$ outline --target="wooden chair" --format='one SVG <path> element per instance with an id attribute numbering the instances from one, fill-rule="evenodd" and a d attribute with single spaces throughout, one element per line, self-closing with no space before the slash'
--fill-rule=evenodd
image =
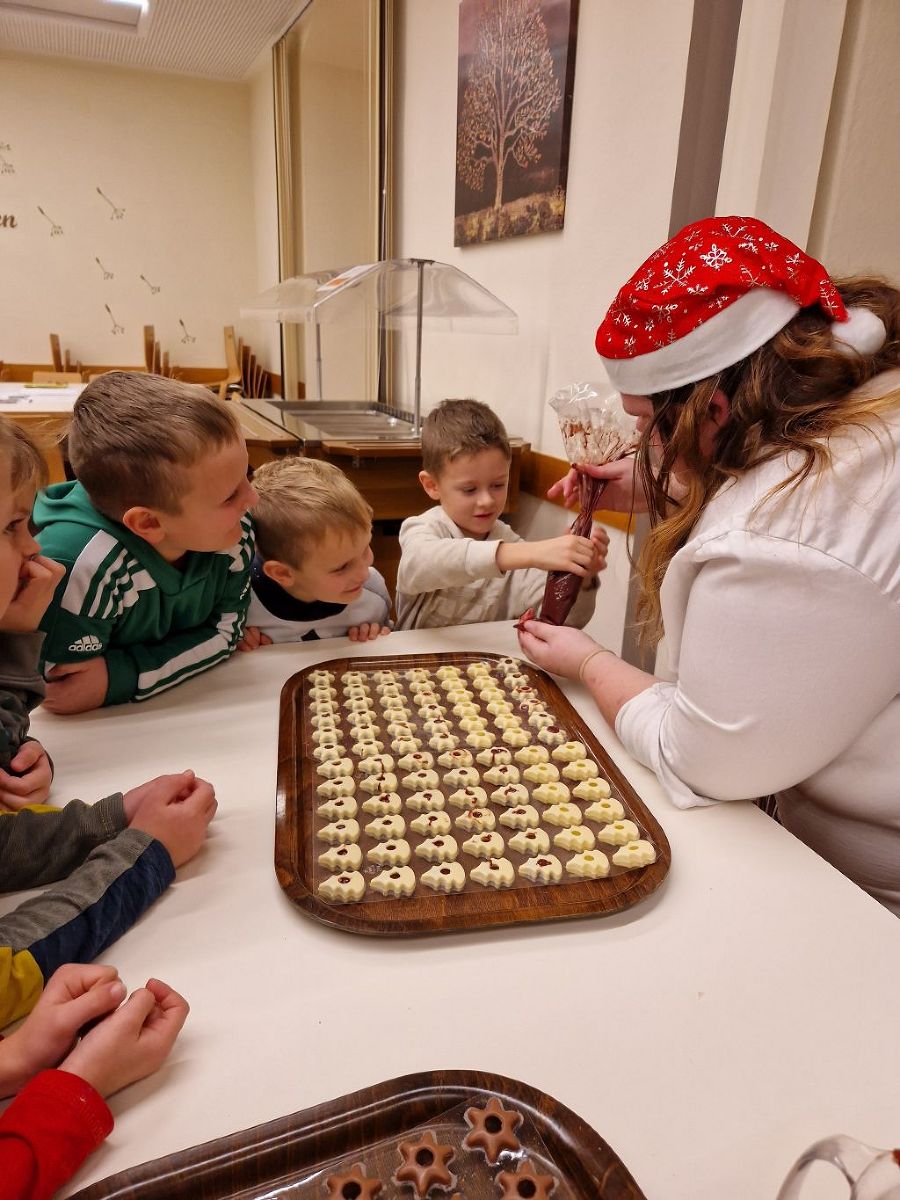
<path id="1" fill-rule="evenodd" d="M 225 326 L 224 331 L 225 353 L 227 374 L 223 379 L 209 386 L 216 387 L 219 399 L 227 399 L 230 388 L 240 389 L 243 379 L 240 354 L 233 326 Z"/>
<path id="2" fill-rule="evenodd" d="M 78 383 L 84 382 L 81 371 L 45 371 L 39 370 L 33 372 L 32 379 L 32 383 L 55 384 Z"/>
<path id="3" fill-rule="evenodd" d="M 155 329 L 153 325 L 145 325 L 143 329 L 144 341 L 144 357 L 146 369 L 149 373 L 160 374 L 160 347 L 155 338 Z"/>
<path id="4" fill-rule="evenodd" d="M 53 370 L 60 373 L 64 370 L 62 353 L 59 335 L 52 332 L 49 337 Z"/>

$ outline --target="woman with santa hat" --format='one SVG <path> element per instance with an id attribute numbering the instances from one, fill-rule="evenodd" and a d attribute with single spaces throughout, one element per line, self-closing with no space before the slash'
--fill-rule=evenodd
<path id="1" fill-rule="evenodd" d="M 597 352 L 642 435 L 636 457 L 588 471 L 609 480 L 603 506 L 650 512 L 651 528 L 638 561 L 644 630 L 651 639 L 665 633 L 670 678 L 660 679 L 630 665 L 577 630 L 530 620 L 519 635 L 523 652 L 559 675 L 582 679 L 629 753 L 656 772 L 671 801 L 680 807 L 775 794 L 782 824 L 887 906 L 900 915 L 900 292 L 879 279 L 831 280 L 820 263 L 755 218 L 721 217 L 692 223 L 648 258 L 618 294 L 596 334 Z M 574 473 L 554 489 L 572 496 Z"/>

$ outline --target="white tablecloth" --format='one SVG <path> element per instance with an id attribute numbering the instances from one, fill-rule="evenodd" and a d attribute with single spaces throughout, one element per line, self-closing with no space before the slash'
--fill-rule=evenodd
<path id="1" fill-rule="evenodd" d="M 283 896 L 273 872 L 273 840 L 279 692 L 283 681 L 302 667 L 349 651 L 344 640 L 268 648 L 232 661 L 148 703 L 66 718 L 36 713 L 33 732 L 46 743 L 58 766 L 54 799 L 91 798 L 188 765 L 215 783 L 220 807 L 206 848 L 143 920 L 106 954 L 133 987 L 155 974 L 184 991 L 193 1014 L 169 1061 L 158 1074 L 112 1099 L 117 1129 L 72 1183 L 72 1190 L 123 1168 L 411 1071 L 470 1067 L 519 1077 L 551 1094 L 583 1116 L 616 1150 L 650 1198 L 673 1200 L 769 1200 L 797 1153 L 819 1137 L 842 1130 L 878 1146 L 898 1140 L 900 922 L 747 802 L 676 812 L 662 797 L 653 775 L 628 760 L 579 685 L 564 688 L 661 822 L 673 847 L 671 875 L 652 899 L 615 917 L 412 940 L 368 939 L 328 929 L 304 916 Z M 510 624 L 394 634 L 358 654 L 465 649 L 517 653 Z"/>
<path id="2" fill-rule="evenodd" d="M 77 384 L 55 387 L 26 386 L 22 383 L 0 382 L 0 413 L 36 413 L 71 414 L 75 401 L 85 385 Z"/>

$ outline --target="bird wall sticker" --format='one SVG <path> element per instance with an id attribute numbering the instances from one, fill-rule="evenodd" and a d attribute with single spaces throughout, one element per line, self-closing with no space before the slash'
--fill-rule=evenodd
<path id="1" fill-rule="evenodd" d="M 161 287 L 157 285 L 153 285 L 143 274 L 140 274 L 140 279 L 146 284 L 150 291 L 151 295 L 155 295 L 159 293 L 161 289 Z"/>
<path id="2" fill-rule="evenodd" d="M 104 200 L 109 206 L 111 210 L 110 220 L 121 220 L 125 214 L 125 209 L 117 206 L 112 200 L 103 193 L 98 185 L 95 190 Z"/>
<path id="3" fill-rule="evenodd" d="M 0 173 L 5 174 L 11 174 L 15 173 L 15 166 L 9 161 L 5 157 L 4 153 L 0 152 Z M 8 151 L 12 148 L 6 143 L 0 145 L 0 151 Z"/>
<path id="4" fill-rule="evenodd" d="M 124 334 L 125 330 L 123 326 L 118 323 L 108 303 L 103 305 L 113 323 L 111 331 L 112 335 Z"/>
<path id="5" fill-rule="evenodd" d="M 182 344 L 189 344 L 197 342 L 196 336 L 190 334 L 186 328 L 184 321 L 180 317 L 178 322 L 183 331 L 183 335 L 180 340 Z"/>
<path id="6" fill-rule="evenodd" d="M 63 235 L 64 231 L 62 227 L 55 223 L 40 205 L 36 205 L 39 212 L 51 226 L 50 235 L 52 237 Z"/>
<path id="7" fill-rule="evenodd" d="M 102 276 L 104 281 L 114 279 L 114 273 L 108 270 L 99 259 L 100 258 L 95 256 L 95 261 L 102 271 Z"/>

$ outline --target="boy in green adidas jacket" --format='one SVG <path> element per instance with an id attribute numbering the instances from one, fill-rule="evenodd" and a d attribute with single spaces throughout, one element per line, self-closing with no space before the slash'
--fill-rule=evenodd
<path id="1" fill-rule="evenodd" d="M 59 714 L 81 712 L 104 705 L 149 698 L 228 658 L 241 638 L 247 612 L 253 537 L 248 511 L 257 498 L 247 479 L 247 450 L 233 409 L 217 400 L 207 389 L 137 372 L 110 372 L 91 382 L 75 403 L 68 453 L 78 482 L 53 485 L 37 498 L 33 517 L 42 553 L 66 567 L 44 619 L 43 667 L 47 683 L 45 708 Z"/>

